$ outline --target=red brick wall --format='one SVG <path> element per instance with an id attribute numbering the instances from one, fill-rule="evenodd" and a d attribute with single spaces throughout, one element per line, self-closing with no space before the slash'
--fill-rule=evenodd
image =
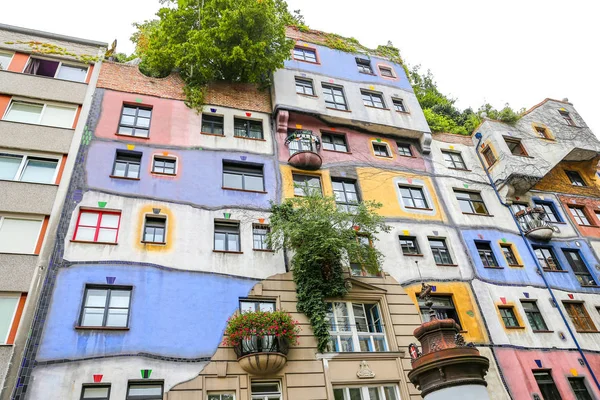
<path id="1" fill-rule="evenodd" d="M 209 85 L 204 103 L 209 104 L 260 112 L 271 113 L 272 110 L 270 93 L 267 89 L 263 90 L 259 90 L 257 86 L 253 84 L 241 84 L 219 83 Z"/>
<path id="2" fill-rule="evenodd" d="M 453 143 L 460 144 L 468 146 L 474 146 L 471 136 L 462 135 L 447 133 L 432 133 L 434 140 L 443 142 L 448 143 Z"/>

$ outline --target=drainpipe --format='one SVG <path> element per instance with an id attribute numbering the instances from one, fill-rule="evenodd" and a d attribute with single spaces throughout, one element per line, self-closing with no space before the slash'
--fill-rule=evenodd
<path id="1" fill-rule="evenodd" d="M 498 190 L 485 164 L 479 151 L 482 140 L 482 134 L 478 131 L 475 135 L 475 137 L 478 141 L 476 151 L 479 160 L 498 199 L 503 206 L 507 207 L 529 252 L 532 257 L 548 291 L 561 316 L 564 323 L 570 335 L 576 346 L 578 351 L 593 379 L 598 390 L 600 390 L 600 384 L 576 338 L 574 333 L 569 324 L 554 294 L 553 290 L 549 284 L 544 274 L 544 272 L 531 245 L 520 225 L 511 207 L 503 201 L 499 194 Z"/>

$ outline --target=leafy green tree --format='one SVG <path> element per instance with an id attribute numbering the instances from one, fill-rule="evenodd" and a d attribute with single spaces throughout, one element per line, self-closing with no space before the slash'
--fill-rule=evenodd
<path id="1" fill-rule="evenodd" d="M 389 228 L 382 217 L 375 212 L 382 205 L 371 202 L 361 202 L 352 213 L 339 209 L 334 197 L 324 197 L 305 186 L 306 196 L 288 199 L 281 204 L 272 204 L 270 223 L 271 230 L 268 236 L 268 241 L 274 250 L 287 249 L 292 250 L 291 266 L 298 296 L 297 310 L 307 315 L 317 338 L 319 351 L 325 351 L 329 341 L 329 329 L 326 319 L 326 298 L 345 296 L 347 292 L 344 277 L 344 265 L 350 261 L 359 263 L 367 270 L 373 273 L 379 272 L 379 267 L 382 256 L 381 252 L 374 246 L 363 244 L 361 236 L 375 242 L 378 232 L 388 232 Z"/>

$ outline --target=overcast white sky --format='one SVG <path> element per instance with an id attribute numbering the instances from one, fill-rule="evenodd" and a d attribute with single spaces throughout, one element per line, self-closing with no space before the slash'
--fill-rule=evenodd
<path id="1" fill-rule="evenodd" d="M 600 3 L 594 0 L 505 0 L 501 1 L 449 0 L 369 0 L 288 0 L 291 9 L 301 9 L 308 25 L 312 28 L 354 37 L 366 45 L 373 47 L 391 40 L 400 49 L 406 62 L 412 65 L 419 64 L 433 72 L 441 90 L 459 99 L 458 106 L 476 108 L 485 101 L 499 108 L 508 102 L 515 108 L 530 107 L 547 97 L 561 99 L 568 97 L 595 133 L 600 136 L 600 113 L 598 109 L 598 96 L 600 92 L 600 22 Z M 130 53 L 134 47 L 128 40 L 133 30 L 131 22 L 152 18 L 159 6 L 158 0 L 31 0 L 3 3 L 0 22 L 111 43 L 117 37 L 119 51 Z"/>

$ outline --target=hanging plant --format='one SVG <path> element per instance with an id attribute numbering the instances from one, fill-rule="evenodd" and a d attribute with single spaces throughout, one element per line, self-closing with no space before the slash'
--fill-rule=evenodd
<path id="1" fill-rule="evenodd" d="M 264 312 L 259 311 L 255 312 L 246 312 L 232 316 L 227 323 L 227 327 L 225 331 L 226 336 L 224 340 L 224 345 L 236 347 L 242 344 L 243 340 L 248 340 L 254 337 L 273 337 L 284 341 L 289 345 L 297 345 L 299 332 L 298 322 L 293 319 L 289 313 L 282 311 Z"/>

